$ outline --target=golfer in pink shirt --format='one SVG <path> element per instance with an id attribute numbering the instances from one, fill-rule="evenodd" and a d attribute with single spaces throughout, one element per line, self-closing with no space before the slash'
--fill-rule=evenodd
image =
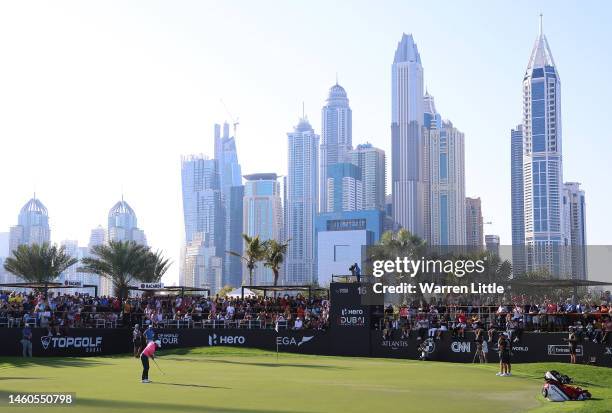
<path id="1" fill-rule="evenodd" d="M 155 341 L 152 341 L 147 344 L 145 348 L 142 352 L 140 358 L 143 366 L 142 379 L 142 383 L 150 383 L 150 380 L 148 379 L 149 363 L 149 358 L 154 359 L 156 349 L 161 347 L 161 343 L 160 339 Z"/>

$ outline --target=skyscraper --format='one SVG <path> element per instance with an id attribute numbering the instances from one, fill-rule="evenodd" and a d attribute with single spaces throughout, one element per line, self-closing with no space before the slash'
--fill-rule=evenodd
<path id="1" fill-rule="evenodd" d="M 197 281 L 198 285 L 188 285 L 198 287 L 209 286 L 214 293 L 223 286 L 220 271 L 226 254 L 225 243 L 226 226 L 225 213 L 220 186 L 217 161 L 200 155 L 182 156 L 181 168 L 184 222 L 185 228 L 185 247 L 183 254 L 185 260 L 180 275 L 180 284 Z M 195 270 L 200 272 L 194 275 Z"/>
<path id="2" fill-rule="evenodd" d="M 75 264 L 61 273 L 58 280 L 61 284 L 65 281 L 70 281 L 79 282 L 83 284 L 91 284 L 98 285 L 99 276 L 92 274 L 78 271 L 79 265 Z M 80 260 L 90 255 L 87 247 L 80 247 L 77 240 L 63 240 L 60 245 L 64 247 L 67 254 L 74 258 Z M 64 289 L 60 292 L 67 294 L 73 294 L 77 292 L 83 292 L 83 290 L 75 288 L 70 288 L 68 289 Z"/>
<path id="3" fill-rule="evenodd" d="M 404 34 L 398 44 L 392 66 L 392 120 L 391 124 L 392 148 L 392 177 L 393 217 L 396 222 L 413 233 L 420 236 L 424 236 L 424 192 L 422 159 L 423 155 L 422 130 L 423 120 L 423 68 L 418 50 L 412 36 Z"/>
<path id="4" fill-rule="evenodd" d="M 210 288 L 212 293 L 217 292 L 222 286 L 222 257 L 218 255 L 218 251 L 214 245 L 209 240 L 209 234 L 202 232 L 196 232 L 191 240 L 186 243 L 183 253 L 184 261 L 182 270 L 179 276 L 179 283 L 184 286 L 199 288 Z"/>
<path id="5" fill-rule="evenodd" d="M 0 283 L 4 283 L 7 282 L 6 277 L 6 273 L 4 269 L 4 261 L 9 255 L 9 246 L 10 232 L 0 232 Z"/>
<path id="6" fill-rule="evenodd" d="M 19 245 L 27 245 L 49 243 L 50 239 L 50 232 L 48 212 L 45 206 L 35 196 L 22 207 L 18 216 L 18 224 L 10 228 L 9 243 L 9 252 L 16 250 Z"/>
<path id="7" fill-rule="evenodd" d="M 128 203 L 122 198 L 109 211 L 107 233 L 109 241 L 120 241 L 118 242 L 132 241 L 141 245 L 147 245 L 146 237 L 143 230 L 138 228 L 136 215 L 134 211 Z M 109 279 L 102 277 L 99 280 L 100 295 L 113 295 L 113 286 Z M 137 281 L 133 280 L 131 285 L 136 285 Z"/>
<path id="8" fill-rule="evenodd" d="M 241 185 L 239 186 L 232 186 L 230 189 L 229 209 L 226 209 L 226 216 L 230 219 L 229 230 L 229 250 L 241 254 L 243 253 L 243 242 L 242 233 L 244 232 L 243 225 L 243 202 L 245 187 Z M 242 282 L 242 260 L 238 257 L 228 254 L 230 258 L 229 260 L 228 273 L 222 276 L 223 286 L 228 285 L 235 287 L 239 287 Z"/>
<path id="9" fill-rule="evenodd" d="M 327 204 L 325 210 L 328 212 L 353 211 L 363 209 L 363 191 L 364 191 L 361 171 L 359 167 L 351 163 L 336 163 L 328 166 L 327 171 L 327 177 L 325 190 L 320 192 L 326 192 Z"/>
<path id="10" fill-rule="evenodd" d="M 322 124 L 320 154 L 320 212 L 328 212 L 328 206 L 327 193 L 326 189 L 329 176 L 328 171 L 329 166 L 334 164 L 347 162 L 347 154 L 352 148 L 352 113 L 345 89 L 337 83 L 330 88 L 328 97 L 325 105 L 322 109 Z"/>
<path id="11" fill-rule="evenodd" d="M 142 245 L 147 245 L 146 237 L 143 231 L 138 228 L 136 215 L 134 211 L 126 201 L 123 198 L 110 209 L 108 216 L 108 237 L 110 241 L 133 241 Z"/>
<path id="12" fill-rule="evenodd" d="M 50 242 L 50 232 L 48 212 L 46 208 L 38 198 L 34 195 L 21 209 L 18 218 L 18 224 L 10 228 L 9 239 L 9 256 L 21 245 L 31 245 L 36 244 L 40 245 Z M 5 274 L 6 281 L 10 283 L 18 281 L 16 276 L 12 274 Z"/>
<path id="13" fill-rule="evenodd" d="M 97 227 L 91 230 L 90 235 L 89 242 L 87 248 L 87 253 L 83 256 L 87 257 L 92 256 L 91 251 L 94 246 L 105 244 L 107 240 L 107 234 L 105 229 L 100 224 Z M 93 284 L 98 286 L 99 291 L 101 291 L 101 287 L 105 282 L 101 276 L 94 274 L 89 274 L 88 283 Z"/>
<path id="14" fill-rule="evenodd" d="M 564 205 L 567 210 L 571 240 L 571 250 L 572 278 L 583 280 L 588 279 L 587 264 L 587 251 L 586 228 L 586 211 L 585 194 L 584 190 L 580 189 L 580 183 L 574 182 L 566 182 L 564 185 Z"/>
<path id="15" fill-rule="evenodd" d="M 272 239 L 281 242 L 282 238 L 283 214 L 281 202 L 280 184 L 277 180 L 278 176 L 274 173 L 260 173 L 243 176 L 246 180 L 245 184 L 243 204 L 243 211 L 244 233 L 250 236 L 258 236 L 263 241 Z M 253 285 L 259 285 L 272 284 L 274 279 L 272 270 L 259 263 L 254 272 Z M 250 283 L 248 269 L 244 266 L 243 275 L 244 284 Z"/>
<path id="16" fill-rule="evenodd" d="M 318 157 L 319 137 L 315 132 L 306 118 L 302 118 L 292 132 L 288 133 L 288 166 L 287 189 L 287 224 L 286 231 L 289 242 L 286 265 L 285 283 L 291 285 L 311 283 L 317 281 L 316 272 L 315 221 L 318 202 L 318 186 L 319 182 Z"/>
<path id="17" fill-rule="evenodd" d="M 524 205 L 523 156 L 524 147 L 523 138 L 523 125 L 518 125 L 515 129 L 511 130 L 511 209 L 512 231 L 512 269 L 515 276 L 523 274 L 526 269 L 525 232 Z"/>
<path id="18" fill-rule="evenodd" d="M 470 247 L 483 247 L 483 220 L 481 204 L 481 198 L 474 198 L 466 197 L 466 245 Z"/>
<path id="19" fill-rule="evenodd" d="M 386 178 L 386 165 L 385 152 L 381 149 L 374 147 L 371 144 L 367 143 L 358 145 L 354 150 L 349 151 L 348 156 L 349 161 L 360 168 L 361 174 L 361 180 L 363 184 L 363 209 L 372 209 L 385 210 Z"/>
<path id="20" fill-rule="evenodd" d="M 464 141 L 464 134 L 456 129 L 450 121 L 442 121 L 440 116 L 436 111 L 433 97 L 427 93 L 424 98 L 425 106 L 423 122 L 424 122 L 423 146 L 424 150 L 423 157 L 424 172 L 423 189 L 425 210 L 424 237 L 431 245 L 446 245 L 461 246 L 465 245 L 466 235 Z"/>
<path id="21" fill-rule="evenodd" d="M 242 197 L 238 196 L 243 190 L 241 168 L 238 159 L 235 136 L 230 136 L 228 123 L 224 123 L 222 131 L 219 124 L 214 125 L 214 148 L 219 177 L 219 187 L 221 191 L 222 203 L 225 213 L 225 250 L 242 253 L 242 214 L 231 215 L 231 211 L 242 211 Z M 240 273 L 241 265 L 240 258 L 226 253 L 222 258 L 223 262 L 222 283 L 237 286 L 236 282 L 240 281 Z"/>
<path id="22" fill-rule="evenodd" d="M 495 254 L 499 255 L 500 249 L 500 239 L 499 235 L 492 234 L 489 234 L 485 235 L 485 244 L 486 250 Z"/>
<path id="23" fill-rule="evenodd" d="M 540 32 L 536 39 L 523 80 L 523 137 L 524 141 L 523 160 L 525 240 L 527 250 L 527 270 L 535 270 L 545 268 L 556 277 L 569 273 L 568 259 L 565 246 L 569 245 L 569 234 L 566 233 L 563 212 L 562 134 L 561 127 L 561 86 L 558 72 L 540 21 Z"/>
<path id="24" fill-rule="evenodd" d="M 5 258 L 9 256 L 9 249 L 10 233 L 8 232 L 0 232 L 0 257 L 4 257 Z"/>
<path id="25" fill-rule="evenodd" d="M 95 246 L 104 244 L 106 241 L 106 231 L 101 225 L 97 225 L 99 226 L 91 230 L 88 246 L 90 249 Z"/>

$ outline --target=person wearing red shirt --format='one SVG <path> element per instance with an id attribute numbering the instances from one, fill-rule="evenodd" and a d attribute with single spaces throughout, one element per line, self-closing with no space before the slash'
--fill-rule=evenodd
<path id="1" fill-rule="evenodd" d="M 142 352 L 140 357 L 143 367 L 142 378 L 141 383 L 149 383 L 151 382 L 148 377 L 149 365 L 149 358 L 154 359 L 156 350 L 161 347 L 161 341 L 159 340 L 149 342 L 145 348 Z"/>

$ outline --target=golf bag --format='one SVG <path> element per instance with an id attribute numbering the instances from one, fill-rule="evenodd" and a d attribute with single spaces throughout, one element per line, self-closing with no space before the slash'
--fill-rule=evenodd
<path id="1" fill-rule="evenodd" d="M 546 372 L 544 377 L 545 383 L 542 389 L 542 395 L 549 400 L 556 402 L 573 401 L 586 400 L 591 398 L 591 395 L 589 391 L 576 386 L 569 385 L 571 378 L 554 370 Z"/>

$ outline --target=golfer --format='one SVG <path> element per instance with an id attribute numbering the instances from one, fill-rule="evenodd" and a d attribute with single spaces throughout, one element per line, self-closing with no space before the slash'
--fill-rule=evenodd
<path id="1" fill-rule="evenodd" d="M 154 359 L 155 351 L 161 347 L 161 340 L 157 340 L 148 343 L 145 348 L 142 352 L 140 356 L 141 361 L 143 366 L 142 378 L 141 383 L 148 383 L 152 382 L 148 379 L 149 363 L 149 358 Z"/>

